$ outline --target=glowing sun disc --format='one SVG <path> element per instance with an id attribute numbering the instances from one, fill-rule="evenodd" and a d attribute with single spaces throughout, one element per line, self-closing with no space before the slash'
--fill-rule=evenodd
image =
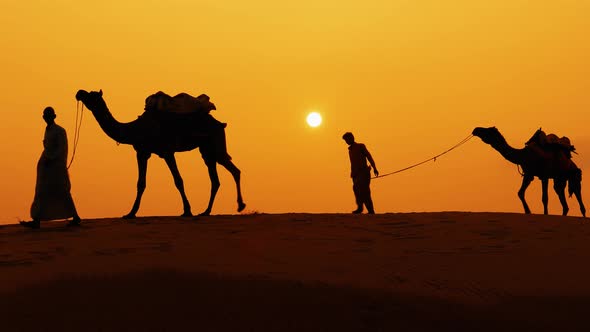
<path id="1" fill-rule="evenodd" d="M 321 115 L 317 112 L 312 112 L 310 113 L 309 113 L 306 119 L 307 122 L 309 126 L 313 127 L 317 127 L 322 123 L 322 119 Z"/>

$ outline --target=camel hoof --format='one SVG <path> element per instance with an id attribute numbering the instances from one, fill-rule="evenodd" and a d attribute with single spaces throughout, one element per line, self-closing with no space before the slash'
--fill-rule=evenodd
<path id="1" fill-rule="evenodd" d="M 208 216 L 210 215 L 210 211 L 205 211 L 201 213 L 200 212 L 199 216 Z"/>
<path id="2" fill-rule="evenodd" d="M 125 215 L 121 218 L 124 219 L 135 219 L 136 217 L 136 215 L 134 214 L 129 214 Z"/>
<path id="3" fill-rule="evenodd" d="M 191 217 L 193 216 L 192 212 L 188 211 L 190 212 L 185 212 L 179 217 Z"/>
<path id="4" fill-rule="evenodd" d="M 237 211 L 240 212 L 241 212 L 245 209 L 246 205 L 245 203 L 241 202 L 238 203 L 238 207 Z"/>

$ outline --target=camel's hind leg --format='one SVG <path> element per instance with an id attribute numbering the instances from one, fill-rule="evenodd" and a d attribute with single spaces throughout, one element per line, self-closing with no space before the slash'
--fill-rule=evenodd
<path id="1" fill-rule="evenodd" d="M 147 152 L 143 152 L 137 151 L 136 155 L 138 167 L 138 171 L 137 192 L 135 201 L 131 210 L 127 215 L 123 216 L 124 219 L 130 219 L 135 218 L 141 202 L 141 199 L 146 187 L 147 163 L 152 153 Z"/>
<path id="2" fill-rule="evenodd" d="M 236 184 L 237 196 L 238 209 L 237 210 L 239 213 L 245 209 L 246 205 L 243 201 L 241 190 L 241 172 L 230 159 L 226 159 L 222 161 L 218 161 L 218 163 L 227 169 L 232 175 Z"/>
<path id="3" fill-rule="evenodd" d="M 206 216 L 210 215 L 215 198 L 218 190 L 220 186 L 220 183 L 216 167 L 216 161 L 206 160 L 206 166 L 207 166 L 211 184 L 210 199 L 206 210 L 199 215 L 202 216 Z"/>
<path id="4" fill-rule="evenodd" d="M 192 216 L 191 207 L 189 202 L 186 196 L 184 188 L 183 180 L 178 169 L 176 161 L 174 154 L 170 154 L 165 156 L 164 158 L 169 168 L 174 179 L 175 185 L 181 196 L 183 204 L 183 212 L 182 217 L 188 217 Z"/>
<path id="5" fill-rule="evenodd" d="M 582 199 L 581 189 L 582 173 L 580 169 L 576 169 L 570 176 L 568 179 L 568 187 L 569 195 L 575 194 L 575 195 L 580 207 L 581 214 L 585 217 L 586 210 L 584 205 Z"/>
<path id="6" fill-rule="evenodd" d="M 563 209 L 562 215 L 565 216 L 568 214 L 569 210 L 565 194 L 565 190 L 567 182 L 566 179 L 554 179 L 554 189 L 558 196 Z"/>
<path id="7" fill-rule="evenodd" d="M 217 162 L 225 168 L 233 175 L 234 181 L 236 185 L 237 195 L 237 202 L 238 206 L 237 211 L 240 212 L 244 210 L 246 206 L 243 200 L 241 189 L 241 172 L 235 165 L 231 160 L 231 158 L 227 152 L 225 130 L 219 130 L 215 136 L 216 143 L 215 141 L 214 152 L 209 150 L 209 153 L 213 153 Z M 208 154 L 207 150 L 202 147 L 201 151 L 204 155 Z"/>
<path id="8" fill-rule="evenodd" d="M 547 215 L 548 213 L 548 185 L 549 179 L 541 179 L 542 185 L 542 201 L 544 209 L 544 215 Z"/>
<path id="9" fill-rule="evenodd" d="M 525 197 L 525 193 L 527 188 L 533 180 L 535 176 L 531 176 L 527 174 L 525 174 L 523 178 L 523 181 L 521 187 L 518 192 L 518 196 L 522 203 L 526 214 L 530 214 L 531 212 L 527 203 L 526 202 Z"/>
<path id="10" fill-rule="evenodd" d="M 581 190 L 577 190 L 579 191 L 575 191 L 574 194 L 575 195 L 580 207 L 580 210 L 583 217 L 586 217 L 586 210 L 584 204 L 582 200 L 582 197 Z"/>

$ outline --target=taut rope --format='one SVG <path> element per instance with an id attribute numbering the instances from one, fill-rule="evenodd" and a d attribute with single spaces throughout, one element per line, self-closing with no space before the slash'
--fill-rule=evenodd
<path id="1" fill-rule="evenodd" d="M 72 154 L 71 159 L 67 167 L 68 170 L 73 163 L 76 152 L 76 151 L 80 136 L 80 132 L 83 116 L 84 105 L 80 106 L 80 101 L 78 101 L 76 107 L 76 115 L 75 126 L 74 137 L 73 150 Z"/>
<path id="2" fill-rule="evenodd" d="M 428 162 L 431 161 L 436 161 L 437 158 L 445 154 L 466 143 L 472 138 L 473 138 L 473 134 L 471 134 L 450 148 L 443 152 L 435 156 L 423 161 L 396 171 L 377 176 L 372 178 L 373 179 L 381 178 L 387 176 L 402 172 L 418 166 Z"/>

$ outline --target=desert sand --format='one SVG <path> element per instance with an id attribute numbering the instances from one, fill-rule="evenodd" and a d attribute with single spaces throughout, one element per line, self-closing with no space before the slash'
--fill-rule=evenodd
<path id="1" fill-rule="evenodd" d="M 0 330 L 6 331 L 393 331 L 587 331 L 590 306 L 590 220 L 584 218 L 502 213 L 439 212 L 435 213 L 401 213 L 368 215 L 332 214 L 254 214 L 187 218 L 173 217 L 142 217 L 134 220 L 106 219 L 85 220 L 80 228 L 68 228 L 63 221 L 47 222 L 38 230 L 29 230 L 17 225 L 0 226 Z"/>

